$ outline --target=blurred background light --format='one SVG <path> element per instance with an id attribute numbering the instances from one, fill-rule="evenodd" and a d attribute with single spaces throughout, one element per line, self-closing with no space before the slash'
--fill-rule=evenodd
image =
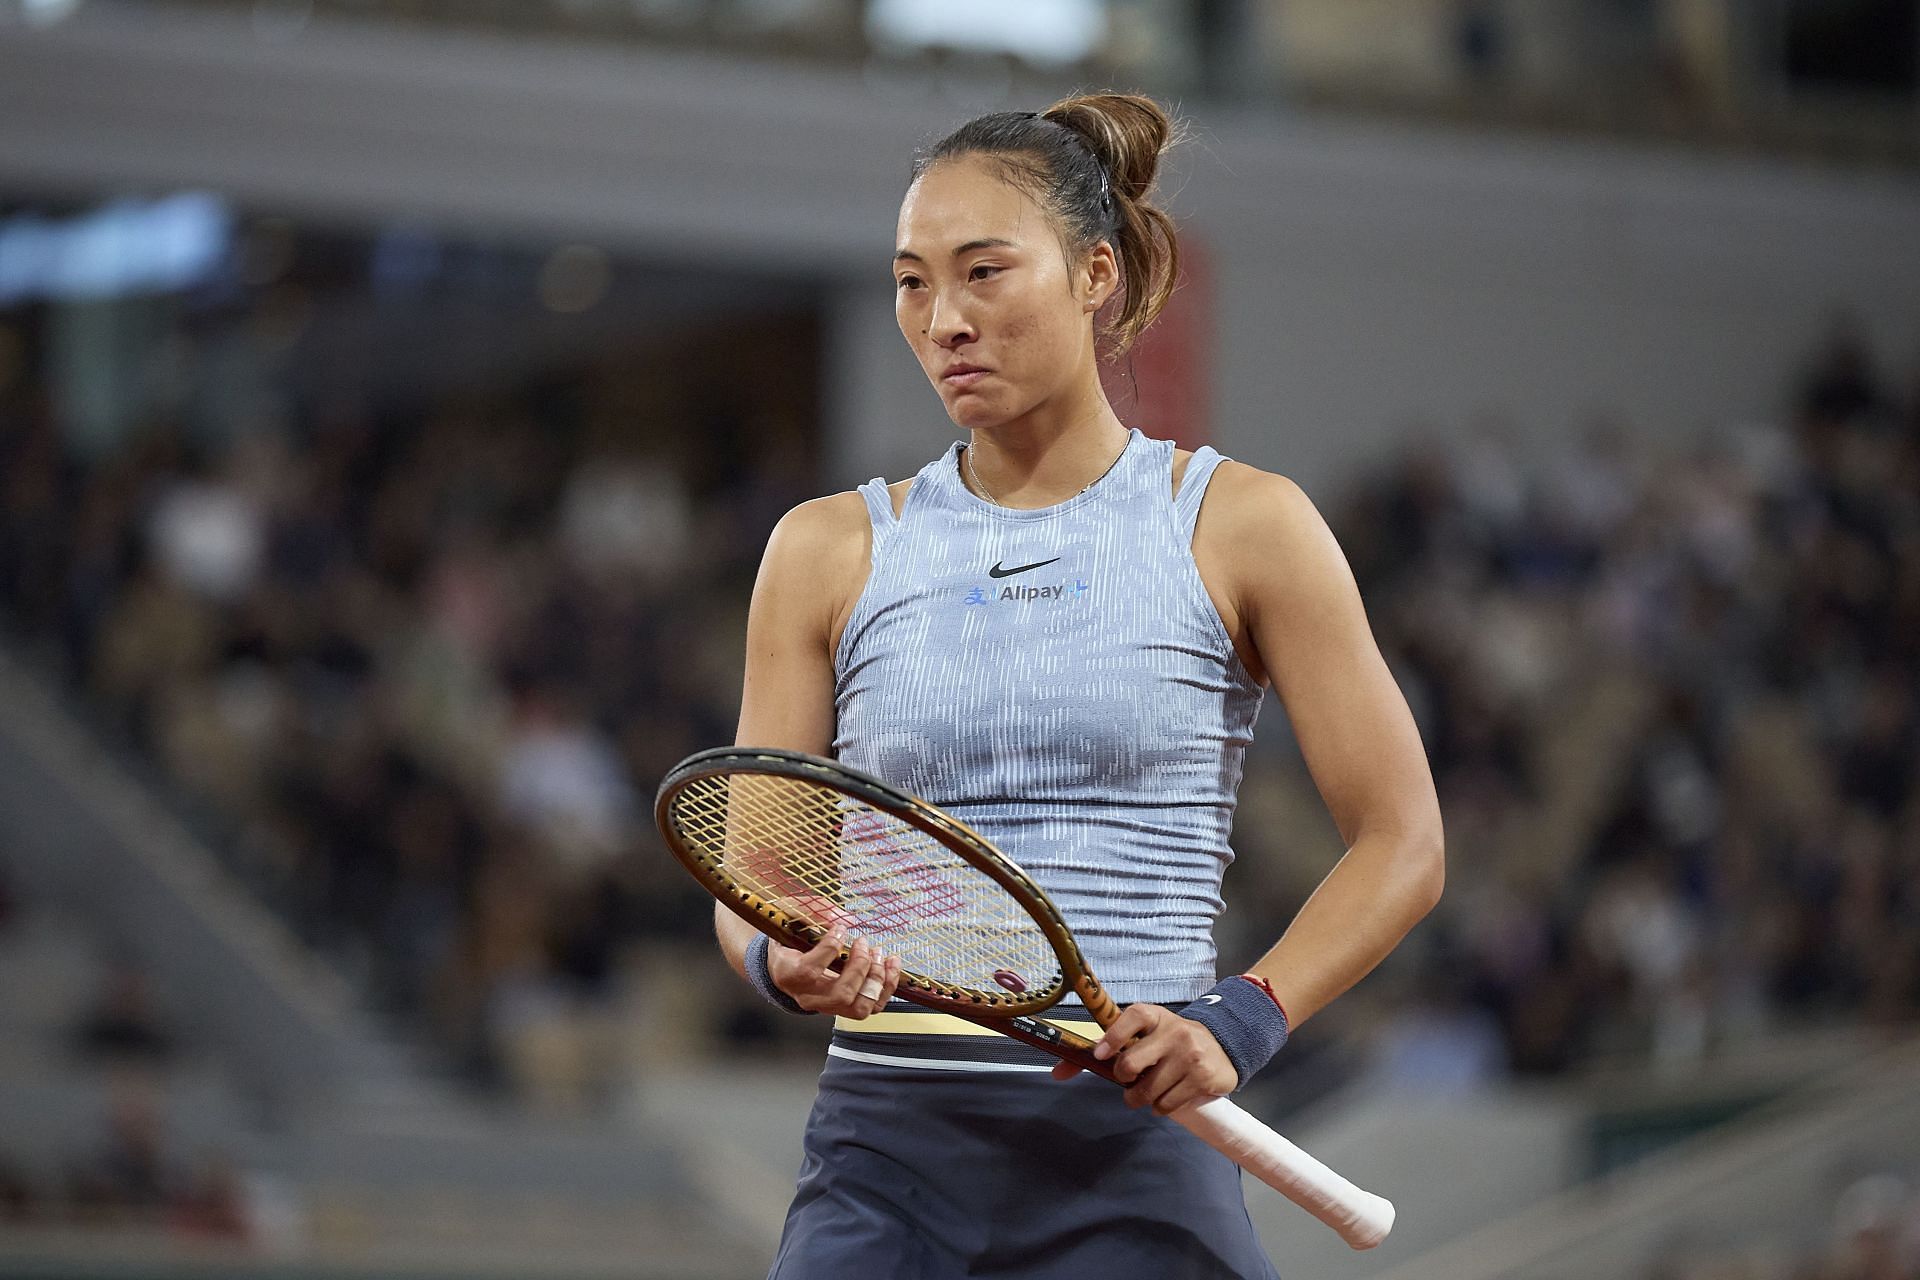
<path id="1" fill-rule="evenodd" d="M 19 11 L 30 26 L 48 26 L 63 21 L 79 9 L 82 0 L 15 0 Z"/>
<path id="2" fill-rule="evenodd" d="M 0 218 L 0 305 L 31 299 L 83 299 L 180 290 L 209 278 L 222 264 L 229 245 L 231 214 L 221 199 L 205 193 L 185 193 L 150 201 L 121 200 L 72 218 L 50 219 L 26 212 Z"/>
<path id="3" fill-rule="evenodd" d="M 1083 60 L 1098 47 L 1106 32 L 1106 7 L 1097 0 L 1049 0 L 1045 3 L 1030 3 L 1025 0 L 978 0 L 960 5 L 938 0 L 871 0 L 867 12 L 867 30 L 876 43 L 902 49 L 940 48 L 976 53 L 1006 53 L 1038 64 L 1069 64 Z"/>

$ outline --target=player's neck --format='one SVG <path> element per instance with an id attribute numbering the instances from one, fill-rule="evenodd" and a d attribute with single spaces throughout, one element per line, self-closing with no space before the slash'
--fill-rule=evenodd
<path id="1" fill-rule="evenodd" d="M 1069 500 L 1107 472 L 1125 447 L 1129 431 L 1101 396 L 1071 416 L 1047 412 L 1044 405 L 1016 420 L 972 430 L 966 461 L 972 479 L 987 491 L 981 495 L 1002 506 L 1030 509 L 1053 505 Z"/>

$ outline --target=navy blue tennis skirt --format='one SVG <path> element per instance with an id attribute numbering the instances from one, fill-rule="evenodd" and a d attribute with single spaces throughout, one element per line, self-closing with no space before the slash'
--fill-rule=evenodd
<path id="1" fill-rule="evenodd" d="M 1127 1107 L 1117 1086 L 1089 1075 L 1057 1082 L 1044 1070 L 1054 1059 L 1003 1038 L 857 1035 L 837 1031 L 807 1126 L 801 1174 L 769 1280 L 945 1280 L 962 1277 L 1083 1280 L 1090 1276 L 1192 1280 L 1278 1280 L 1247 1215 L 1238 1167 L 1170 1120 Z"/>

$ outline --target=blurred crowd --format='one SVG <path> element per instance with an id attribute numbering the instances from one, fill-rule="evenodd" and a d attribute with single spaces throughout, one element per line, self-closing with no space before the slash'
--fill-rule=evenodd
<path id="1" fill-rule="evenodd" d="M 166 1081 L 183 1058 L 194 1058 L 141 965 L 100 953 L 85 928 L 20 898 L 0 857 L 0 1036 L 8 1049 L 4 1079 L 12 1108 L 35 1107 L 60 1118 L 37 1134 L 22 1134 L 17 1123 L 0 1132 L 0 1228 L 40 1226 L 157 1231 L 198 1240 L 244 1241 L 251 1231 L 241 1180 L 230 1160 L 216 1150 L 193 1151 L 172 1131 L 166 1116 Z M 35 1089 L 52 1090 L 34 1103 Z"/>
<path id="2" fill-rule="evenodd" d="M 162 1111 L 145 1085 L 132 1080 L 119 1082 L 103 1133 L 63 1171 L 47 1177 L 5 1162 L 13 1155 L 0 1144 L 0 1227 L 73 1227 L 162 1233 L 186 1240 L 244 1243 L 254 1234 L 240 1172 L 222 1156 L 210 1153 L 197 1167 L 187 1163 L 169 1133 Z M 86 1137 L 78 1137 L 75 1145 L 88 1146 Z"/>
<path id="3" fill-rule="evenodd" d="M 778 1037 L 782 1030 L 708 952 L 707 903 L 658 848 L 647 806 L 652 783 L 685 752 L 732 740 L 747 589 L 768 528 L 792 504 L 814 494 L 815 398 L 780 327 L 736 325 L 496 391 L 438 395 L 407 408 L 300 407 L 256 428 L 216 436 L 157 419 L 105 452 L 74 448 L 34 378 L 0 392 L 0 620 L 65 679 L 107 734 L 153 764 L 245 880 L 387 1009 L 475 1076 L 574 1100 L 616 1082 L 639 1037 Z M 1427 435 L 1330 513 L 1431 754 L 1450 836 L 1450 890 L 1435 916 L 1349 1007 L 1371 1012 L 1382 1070 L 1401 1084 L 1440 1089 L 1622 1056 L 1676 1063 L 1796 1021 L 1912 1019 L 1920 1006 L 1920 815 L 1914 783 L 1920 692 L 1920 389 L 1884 379 L 1861 336 L 1842 327 L 1810 363 L 1781 418 L 1676 446 L 1603 424 L 1575 447 L 1548 450 L 1496 422 Z M 1225 952 L 1275 933 L 1325 868 L 1306 833 L 1328 827 L 1274 709 L 1249 760 Z"/>
<path id="4" fill-rule="evenodd" d="M 814 487 L 805 321 L 776 320 L 703 329 L 499 393 L 452 396 L 385 413 L 299 409 L 222 437 L 170 419 L 145 423 L 124 445 L 90 456 L 62 439 L 51 403 L 30 380 L 15 388 L 0 437 L 0 617 L 67 680 L 110 738 L 150 762 L 242 877 L 404 1024 L 425 1027 L 453 1065 L 478 1077 L 564 1093 L 614 1083 L 632 1026 L 624 1011 L 650 972 L 679 983 L 676 943 L 710 937 L 709 903 L 657 847 L 650 814 L 651 785 L 684 753 L 733 738 L 746 596 L 767 528 Z"/>
<path id="5" fill-rule="evenodd" d="M 1675 448 L 1602 424 L 1576 449 L 1531 452 L 1497 423 L 1414 450 L 1367 486 L 1336 522 L 1387 654 L 1423 728 L 1448 829 L 1448 894 L 1395 969 L 1411 1002 L 1382 1036 L 1383 1069 L 1406 1084 L 1452 1088 L 1506 1072 L 1551 1073 L 1609 1057 L 1687 1066 L 1718 1045 L 1758 1040 L 1792 1025 L 1912 1021 L 1920 1009 L 1920 601 L 1920 372 L 1904 387 L 1878 373 L 1864 336 L 1842 321 L 1806 367 L 1779 424 L 1742 424 Z"/>

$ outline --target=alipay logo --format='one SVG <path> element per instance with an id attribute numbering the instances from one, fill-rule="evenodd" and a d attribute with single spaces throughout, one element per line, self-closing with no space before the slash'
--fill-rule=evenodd
<path id="1" fill-rule="evenodd" d="M 1077 580 L 1042 586 L 1026 585 L 990 585 L 969 587 L 963 603 L 970 608 L 1001 604 L 1055 604 L 1065 601 L 1077 601 L 1090 594 L 1090 586 L 1085 580 Z"/>

